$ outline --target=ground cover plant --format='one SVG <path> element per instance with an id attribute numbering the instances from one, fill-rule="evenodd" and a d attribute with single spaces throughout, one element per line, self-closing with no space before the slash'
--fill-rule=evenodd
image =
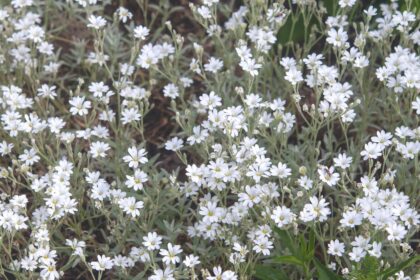
<path id="1" fill-rule="evenodd" d="M 129 0 L 125 1 L 95 0 L 0 0 L 0 279 L 196 279 L 219 280 L 252 279 L 419 279 L 419 196 L 420 108 L 419 1 L 293 0 L 284 1 L 258 0 Z"/>

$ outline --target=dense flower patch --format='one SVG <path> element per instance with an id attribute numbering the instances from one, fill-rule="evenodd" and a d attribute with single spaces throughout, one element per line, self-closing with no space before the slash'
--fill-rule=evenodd
<path id="1" fill-rule="evenodd" d="M 324 1 L 301 0 L 285 1 L 253 0 L 235 1 L 203 0 L 194 4 L 187 1 L 1 0 L 0 14 L 0 279 L 206 279 L 210 280 L 263 279 L 417 279 L 419 212 L 418 190 L 420 179 L 420 56 L 419 5 L 410 0 L 368 5 L 356 0 Z"/>

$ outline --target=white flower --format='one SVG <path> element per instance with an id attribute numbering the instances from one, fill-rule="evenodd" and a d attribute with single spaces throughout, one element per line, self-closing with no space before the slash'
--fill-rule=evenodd
<path id="1" fill-rule="evenodd" d="M 183 146 L 183 140 L 177 137 L 175 137 L 169 140 L 165 143 L 165 149 L 167 150 L 176 151 L 180 150 Z"/>
<path id="2" fill-rule="evenodd" d="M 205 279 L 208 280 L 237 280 L 237 278 L 236 274 L 232 271 L 228 270 L 224 272 L 223 272 L 221 267 L 219 266 L 213 268 L 213 272 L 214 276 L 209 276 Z"/>
<path id="3" fill-rule="evenodd" d="M 81 257 L 84 256 L 84 252 L 83 251 L 86 246 L 86 244 L 84 241 L 80 241 L 76 239 L 71 240 L 67 239 L 66 240 L 66 245 L 71 247 L 73 250 L 73 251 L 72 255 L 81 256 Z"/>
<path id="4" fill-rule="evenodd" d="M 171 83 L 164 87 L 163 92 L 165 97 L 171 97 L 169 98 L 174 99 L 179 96 L 179 89 L 175 84 Z"/>
<path id="5" fill-rule="evenodd" d="M 366 256 L 366 251 L 359 247 L 353 247 L 351 252 L 349 254 L 350 260 L 357 262 L 358 262 Z"/>
<path id="6" fill-rule="evenodd" d="M 97 261 L 94 261 L 90 263 L 92 267 L 92 269 L 99 271 L 103 271 L 107 269 L 112 269 L 113 265 L 113 261 L 108 257 L 104 255 L 98 255 L 97 257 Z"/>
<path id="7" fill-rule="evenodd" d="M 341 225 L 344 227 L 348 227 L 353 228 L 358 225 L 361 225 L 362 223 L 363 215 L 353 210 L 349 211 L 347 211 L 343 213 L 343 217 L 340 221 Z"/>
<path id="8" fill-rule="evenodd" d="M 396 241 L 401 241 L 405 236 L 407 232 L 407 231 L 404 226 L 401 225 L 396 223 L 393 223 L 387 227 L 386 230 L 388 234 L 388 240 L 393 241 L 398 240 Z"/>
<path id="9" fill-rule="evenodd" d="M 159 269 L 154 271 L 154 274 L 147 279 L 152 280 L 175 280 L 174 276 L 173 275 L 173 271 L 169 266 L 164 269 L 166 270 Z"/>
<path id="10" fill-rule="evenodd" d="M 5 141 L 4 141 L 0 143 L 0 155 L 4 156 L 12 152 L 12 150 L 14 146 L 14 144 L 10 143 L 10 144 Z"/>
<path id="11" fill-rule="evenodd" d="M 349 123 L 353 122 L 354 118 L 355 120 L 356 115 L 355 111 L 353 109 L 349 109 L 351 110 L 347 110 L 344 114 L 341 115 L 341 119 L 343 122 L 344 123 Z"/>
<path id="12" fill-rule="evenodd" d="M 340 257 L 343 255 L 344 251 L 345 248 L 344 243 L 339 242 L 339 240 L 331 240 L 329 244 L 328 245 L 328 254 L 335 256 L 339 256 Z"/>
<path id="13" fill-rule="evenodd" d="M 207 61 L 209 62 L 204 65 L 204 69 L 209 72 L 211 72 L 215 74 L 223 67 L 223 61 L 219 59 L 212 57 Z"/>
<path id="14" fill-rule="evenodd" d="M 62 129 L 65 125 L 66 124 L 61 118 L 53 117 L 48 119 L 48 124 L 49 128 L 52 133 L 59 134 Z"/>
<path id="15" fill-rule="evenodd" d="M 238 194 L 239 199 L 238 201 L 243 203 L 245 206 L 250 208 L 254 206 L 254 204 L 258 204 L 261 201 L 260 196 L 261 196 L 261 192 L 258 187 L 255 187 L 245 186 L 245 192 L 242 192 Z"/>
<path id="16" fill-rule="evenodd" d="M 273 165 L 270 170 L 271 176 L 281 178 L 279 179 L 284 179 L 289 177 L 291 174 L 291 169 L 287 167 L 287 165 L 280 162 L 279 162 L 277 166 L 275 166 Z"/>
<path id="17" fill-rule="evenodd" d="M 346 32 L 344 31 L 342 27 L 341 26 L 338 30 L 331 28 L 328 32 L 328 36 L 326 40 L 329 43 L 336 47 L 341 48 L 346 47 L 348 46 L 347 39 L 348 41 L 348 36 Z"/>
<path id="18" fill-rule="evenodd" d="M 142 244 L 147 248 L 147 250 L 151 251 L 155 250 L 160 249 L 160 245 L 162 240 L 162 237 L 156 234 L 158 233 L 155 232 L 149 232 L 148 235 L 143 237 L 143 241 L 144 240 Z"/>
<path id="19" fill-rule="evenodd" d="M 273 247 L 273 243 L 268 238 L 264 236 L 260 236 L 260 237 L 256 239 L 253 241 L 255 245 L 253 246 L 253 250 L 257 253 L 261 253 L 266 256 L 266 255 L 270 255 L 270 249 L 274 248 Z"/>
<path id="20" fill-rule="evenodd" d="M 300 219 L 305 222 L 309 222 L 317 219 L 321 222 L 326 220 L 327 216 L 331 214 L 331 210 L 327 207 L 329 203 L 321 196 L 320 200 L 316 197 L 314 196 L 310 198 L 310 204 L 305 204 L 304 208 L 303 209 L 300 213 Z"/>
<path id="21" fill-rule="evenodd" d="M 211 16 L 211 11 L 208 7 L 204 6 L 200 6 L 197 10 L 198 13 L 205 19 L 209 19 L 213 16 Z"/>
<path id="22" fill-rule="evenodd" d="M 85 101 L 85 97 L 76 96 L 76 97 L 71 98 L 69 102 L 72 107 L 70 109 L 70 113 L 71 111 L 72 115 L 77 115 L 83 116 L 88 114 L 88 109 L 92 108 L 91 107 L 91 102 L 89 101 Z"/>
<path id="23" fill-rule="evenodd" d="M 90 15 L 88 19 L 89 21 L 87 27 L 90 27 L 98 30 L 103 28 L 107 23 L 105 19 L 103 17 L 99 16 Z"/>
<path id="24" fill-rule="evenodd" d="M 222 208 L 218 207 L 216 202 L 209 202 L 205 205 L 201 206 L 199 210 L 199 214 L 203 216 L 203 221 L 206 223 L 213 223 L 218 222 L 218 221 L 221 216 L 222 212 Z"/>
<path id="25" fill-rule="evenodd" d="M 193 83 L 193 80 L 191 78 L 187 77 L 182 77 L 180 78 L 180 82 L 181 82 L 183 87 L 186 88 L 190 87 Z"/>
<path id="26" fill-rule="evenodd" d="M 20 262 L 22 268 L 28 271 L 35 271 L 36 267 L 37 269 L 38 262 L 34 259 L 35 257 L 31 255 L 30 256 L 22 258 Z"/>
<path id="27" fill-rule="evenodd" d="M 289 69 L 286 73 L 285 79 L 291 83 L 294 86 L 298 83 L 302 81 L 303 81 L 303 79 L 302 72 L 296 68 L 292 67 L 294 68 Z"/>
<path id="28" fill-rule="evenodd" d="M 318 168 L 318 172 L 320 180 L 325 183 L 329 186 L 332 187 L 336 185 L 340 179 L 340 175 L 339 174 L 334 172 L 335 170 L 335 168 L 333 166 L 329 167 L 329 168 L 325 166 L 320 166 L 322 167 Z"/>
<path id="29" fill-rule="evenodd" d="M 40 266 L 41 269 L 40 274 L 41 278 L 50 280 L 59 279 L 60 277 L 60 275 L 56 269 L 56 267 L 54 263 L 50 263 L 52 264 L 44 264 Z"/>
<path id="30" fill-rule="evenodd" d="M 129 175 L 126 176 L 127 180 L 125 182 L 128 188 L 132 188 L 136 191 L 138 190 L 142 190 L 144 187 L 144 182 L 145 184 L 148 180 L 148 177 L 146 173 L 140 170 L 136 169 L 133 176 L 129 176 Z"/>
<path id="31" fill-rule="evenodd" d="M 168 243 L 167 248 L 168 249 L 160 249 L 160 250 L 159 254 L 163 257 L 162 260 L 166 265 L 173 264 L 175 265 L 176 264 L 180 262 L 180 257 L 178 256 L 176 256 L 183 252 L 182 251 L 181 247 L 178 245 L 173 245 L 170 243 Z"/>
<path id="32" fill-rule="evenodd" d="M 32 149 L 27 149 L 20 155 L 19 156 L 19 160 L 29 166 L 30 166 L 39 161 L 40 159 L 40 158 L 35 150 L 36 149 L 30 148 Z"/>
<path id="33" fill-rule="evenodd" d="M 348 7 L 352 7 L 356 2 L 356 0 L 340 0 L 339 2 L 339 6 L 342 8 Z"/>
<path id="34" fill-rule="evenodd" d="M 348 156 L 344 153 L 341 154 L 340 154 L 335 158 L 333 159 L 334 163 L 335 166 L 340 168 L 343 169 L 343 170 L 348 168 L 352 162 L 352 157 Z"/>
<path id="35" fill-rule="evenodd" d="M 141 115 L 139 112 L 138 108 L 134 107 L 135 108 L 128 108 L 124 109 L 121 113 L 122 117 L 121 115 L 122 124 L 126 125 L 127 124 L 134 122 L 139 121 L 141 117 Z"/>
<path id="36" fill-rule="evenodd" d="M 264 27 L 252 26 L 246 34 L 250 40 L 254 43 L 257 50 L 267 54 L 269 50 L 270 50 L 272 45 L 276 42 L 276 37 L 273 30 L 266 26 Z"/>
<path id="37" fill-rule="evenodd" d="M 280 62 L 280 66 L 281 64 L 287 71 L 291 69 L 296 68 L 296 66 L 297 64 L 295 59 L 290 57 L 283 57 Z"/>
<path id="38" fill-rule="evenodd" d="M 110 148 L 109 144 L 102 142 L 99 141 L 91 143 L 90 151 L 89 151 L 93 158 L 101 157 L 105 157 L 106 155 L 106 153 Z"/>
<path id="39" fill-rule="evenodd" d="M 376 257 L 376 258 L 380 258 L 382 254 L 381 249 L 382 251 L 382 243 L 378 242 L 376 242 L 376 241 L 372 243 L 372 249 L 371 249 L 368 251 L 370 255 Z"/>
<path id="40" fill-rule="evenodd" d="M 33 0 L 12 0 L 11 2 L 12 6 L 16 9 L 20 9 L 24 7 L 28 7 L 33 5 Z"/>
<path id="41" fill-rule="evenodd" d="M 313 181 L 305 175 L 305 176 L 300 177 L 297 182 L 299 186 L 307 190 L 310 190 L 313 186 Z"/>
<path id="42" fill-rule="evenodd" d="M 390 133 L 388 133 L 383 130 L 377 132 L 376 136 L 372 137 L 372 142 L 377 143 L 380 145 L 381 149 L 383 149 L 388 146 L 392 144 L 392 134 Z"/>
<path id="43" fill-rule="evenodd" d="M 381 156 L 382 154 L 383 149 L 383 145 L 376 143 L 372 142 L 368 142 L 370 143 L 365 144 L 364 149 L 361 153 L 361 156 L 362 154 L 364 160 L 371 159 L 375 159 Z"/>
<path id="44" fill-rule="evenodd" d="M 258 68 L 259 70 L 262 66 L 261 64 L 257 63 L 255 59 L 251 58 L 244 58 L 246 59 L 242 59 L 239 65 L 240 65 L 243 70 L 247 72 L 253 77 L 257 75 L 258 75 Z"/>
<path id="45" fill-rule="evenodd" d="M 126 20 L 132 19 L 133 15 L 129 10 L 123 7 L 119 7 L 116 12 L 117 12 L 118 16 L 121 21 L 121 22 L 125 23 L 128 21 Z"/>
<path id="46" fill-rule="evenodd" d="M 124 212 L 130 215 L 134 218 L 140 215 L 140 211 L 138 211 L 144 207 L 144 203 L 141 201 L 135 201 L 137 200 L 133 197 L 129 197 L 127 198 L 122 198 L 119 202 L 120 207 L 122 208 Z"/>
<path id="47" fill-rule="evenodd" d="M 199 263 L 200 265 L 199 257 L 197 256 L 195 256 L 191 254 L 187 256 L 186 256 L 184 261 L 183 262 L 187 267 L 192 268 L 198 265 Z"/>
<path id="48" fill-rule="evenodd" d="M 324 58 L 322 54 L 320 54 L 312 53 L 307 56 L 307 58 L 304 58 L 303 61 L 308 68 L 312 70 L 317 69 L 322 65 L 322 59 Z"/>
<path id="49" fill-rule="evenodd" d="M 417 115 L 420 115 L 420 97 L 417 97 L 415 101 L 412 102 L 412 109 L 415 110 Z"/>
<path id="50" fill-rule="evenodd" d="M 277 227 L 282 228 L 287 225 L 292 223 L 295 219 L 296 215 L 288 208 L 284 206 L 278 206 L 272 211 L 271 218 L 275 223 L 276 223 Z"/>
<path id="51" fill-rule="evenodd" d="M 202 128 L 200 126 L 197 126 L 193 127 L 193 135 L 192 135 L 186 139 L 190 145 L 194 145 L 196 143 L 201 143 L 205 141 L 209 135 L 208 130 L 204 129 L 200 129 Z"/>
<path id="52" fill-rule="evenodd" d="M 141 25 L 138 25 L 134 30 L 134 37 L 141 40 L 145 40 L 148 35 L 149 35 L 150 31 L 148 28 Z"/>
<path id="53" fill-rule="evenodd" d="M 38 90 L 38 96 L 45 98 L 47 98 L 54 99 L 57 95 L 56 91 L 55 93 L 56 87 L 57 86 L 51 86 L 51 87 L 46 84 L 43 84 Z"/>
<path id="54" fill-rule="evenodd" d="M 126 268 L 135 266 L 134 265 L 134 261 L 130 258 L 125 256 L 119 255 L 118 255 L 113 258 L 113 262 L 114 266 L 119 267 Z"/>
<path id="55" fill-rule="evenodd" d="M 207 173 L 207 168 L 203 165 L 202 165 L 199 167 L 198 167 L 194 164 L 192 165 L 188 165 L 186 169 L 186 174 L 191 180 L 193 182 L 199 185 L 200 185 L 203 183 L 204 179 L 204 177 Z"/>
<path id="56" fill-rule="evenodd" d="M 208 110 L 212 110 L 222 105 L 221 101 L 223 100 L 217 95 L 216 95 L 214 91 L 212 91 L 208 94 L 204 93 L 199 97 L 200 103 L 204 108 Z"/>
<path id="57" fill-rule="evenodd" d="M 133 146 L 128 149 L 128 155 L 127 155 L 123 157 L 124 162 L 128 163 L 129 167 L 132 168 L 137 168 L 141 162 L 142 165 L 148 162 L 148 158 L 146 157 L 147 153 L 145 149 L 141 148 L 141 150 L 134 146 Z"/>
<path id="58" fill-rule="evenodd" d="M 376 15 L 377 13 L 377 9 L 375 7 L 371 6 L 369 6 L 367 10 L 364 10 L 364 12 L 367 16 L 371 18 L 372 17 Z"/>
<path id="59" fill-rule="evenodd" d="M 356 236 L 354 241 L 352 242 L 351 243 L 352 246 L 361 248 L 362 250 L 366 251 L 370 249 L 371 245 L 369 244 L 370 240 L 370 237 L 365 237 L 361 235 L 357 236 Z"/>
<path id="60" fill-rule="evenodd" d="M 409 276 L 405 276 L 404 271 L 401 271 L 393 275 L 395 276 L 395 280 L 409 280 L 413 279 Z M 389 279 L 393 279 L 392 277 Z"/>

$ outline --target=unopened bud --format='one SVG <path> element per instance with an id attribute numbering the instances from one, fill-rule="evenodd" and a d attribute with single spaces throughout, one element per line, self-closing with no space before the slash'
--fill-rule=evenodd
<path id="1" fill-rule="evenodd" d="M 8 171 L 6 168 L 1 168 L 0 173 L 0 178 L 4 178 L 8 177 L 9 172 Z"/>
<path id="2" fill-rule="evenodd" d="M 300 102 L 301 98 L 302 97 L 298 94 L 293 94 L 292 96 L 296 103 Z"/>
<path id="3" fill-rule="evenodd" d="M 201 57 L 203 53 L 203 47 L 200 45 L 196 43 L 193 44 L 194 49 L 197 54 L 198 57 Z"/>
<path id="4" fill-rule="evenodd" d="M 169 30 L 172 30 L 172 25 L 170 21 L 166 21 L 165 24 Z"/>
<path id="5" fill-rule="evenodd" d="M 23 173 L 25 173 L 29 171 L 30 169 L 30 167 L 28 165 L 24 164 L 20 167 L 20 171 Z"/>
<path id="6" fill-rule="evenodd" d="M 240 95 L 244 94 L 244 90 L 243 87 L 237 86 L 239 87 L 235 87 L 235 92 L 239 95 Z"/>
<path id="7" fill-rule="evenodd" d="M 305 166 L 301 166 L 300 168 L 299 166 L 299 173 L 302 175 L 306 175 L 307 171 L 307 168 Z"/>

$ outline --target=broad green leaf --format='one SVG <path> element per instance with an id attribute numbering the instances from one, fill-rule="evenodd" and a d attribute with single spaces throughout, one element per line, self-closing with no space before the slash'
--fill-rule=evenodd
<path id="1" fill-rule="evenodd" d="M 254 276 L 258 279 L 263 280 L 286 280 L 290 278 L 281 270 L 271 266 L 263 265 L 257 265 L 255 268 L 255 272 Z"/>
<path id="2" fill-rule="evenodd" d="M 332 271 L 316 259 L 314 259 L 314 263 L 317 270 L 319 280 L 344 280 L 343 278 Z"/>
<path id="3" fill-rule="evenodd" d="M 298 256 L 300 260 L 306 259 L 307 253 L 307 242 L 306 242 L 304 234 L 300 234 L 299 237 L 299 249 L 300 255 Z"/>
<path id="4" fill-rule="evenodd" d="M 335 15 L 336 13 L 337 3 L 335 3 L 333 2 L 337 0 L 324 0 L 323 2 L 325 7 L 327 10 L 328 15 Z"/>
<path id="5" fill-rule="evenodd" d="M 394 275 L 400 271 L 405 269 L 416 263 L 420 261 L 420 255 L 416 255 L 418 256 L 414 256 L 400 263 L 395 266 L 388 269 L 384 271 L 379 274 L 382 278 L 382 279 L 386 279 Z"/>
<path id="6" fill-rule="evenodd" d="M 378 259 L 372 256 L 367 256 L 361 261 L 359 269 L 354 269 L 349 275 L 351 279 L 364 280 L 375 280 L 380 279 L 378 276 L 380 264 Z"/>
<path id="7" fill-rule="evenodd" d="M 312 260 L 313 256 L 314 258 L 315 248 L 315 233 L 313 228 L 311 228 L 309 235 L 309 240 L 307 252 L 309 260 Z"/>
<path id="8" fill-rule="evenodd" d="M 282 243 L 283 244 L 288 248 L 291 253 L 295 256 L 298 254 L 297 250 L 292 239 L 287 231 L 279 229 L 280 228 L 275 228 L 274 230 L 278 235 L 279 236 Z"/>
<path id="9" fill-rule="evenodd" d="M 296 21 L 294 24 L 291 16 L 288 17 L 285 24 L 280 28 L 278 33 L 277 34 L 277 40 L 276 44 L 285 44 L 291 41 L 296 42 L 302 42 L 304 39 L 304 25 L 303 18 L 301 15 L 297 15 Z"/>
<path id="10" fill-rule="evenodd" d="M 0 0 L 0 8 L 4 7 L 5 6 L 10 4 L 10 0 Z"/>
<path id="11" fill-rule="evenodd" d="M 281 263 L 285 263 L 297 265 L 301 266 L 305 266 L 304 265 L 303 261 L 294 256 L 290 255 L 286 255 L 284 256 L 277 256 L 272 259 L 273 261 Z"/>

